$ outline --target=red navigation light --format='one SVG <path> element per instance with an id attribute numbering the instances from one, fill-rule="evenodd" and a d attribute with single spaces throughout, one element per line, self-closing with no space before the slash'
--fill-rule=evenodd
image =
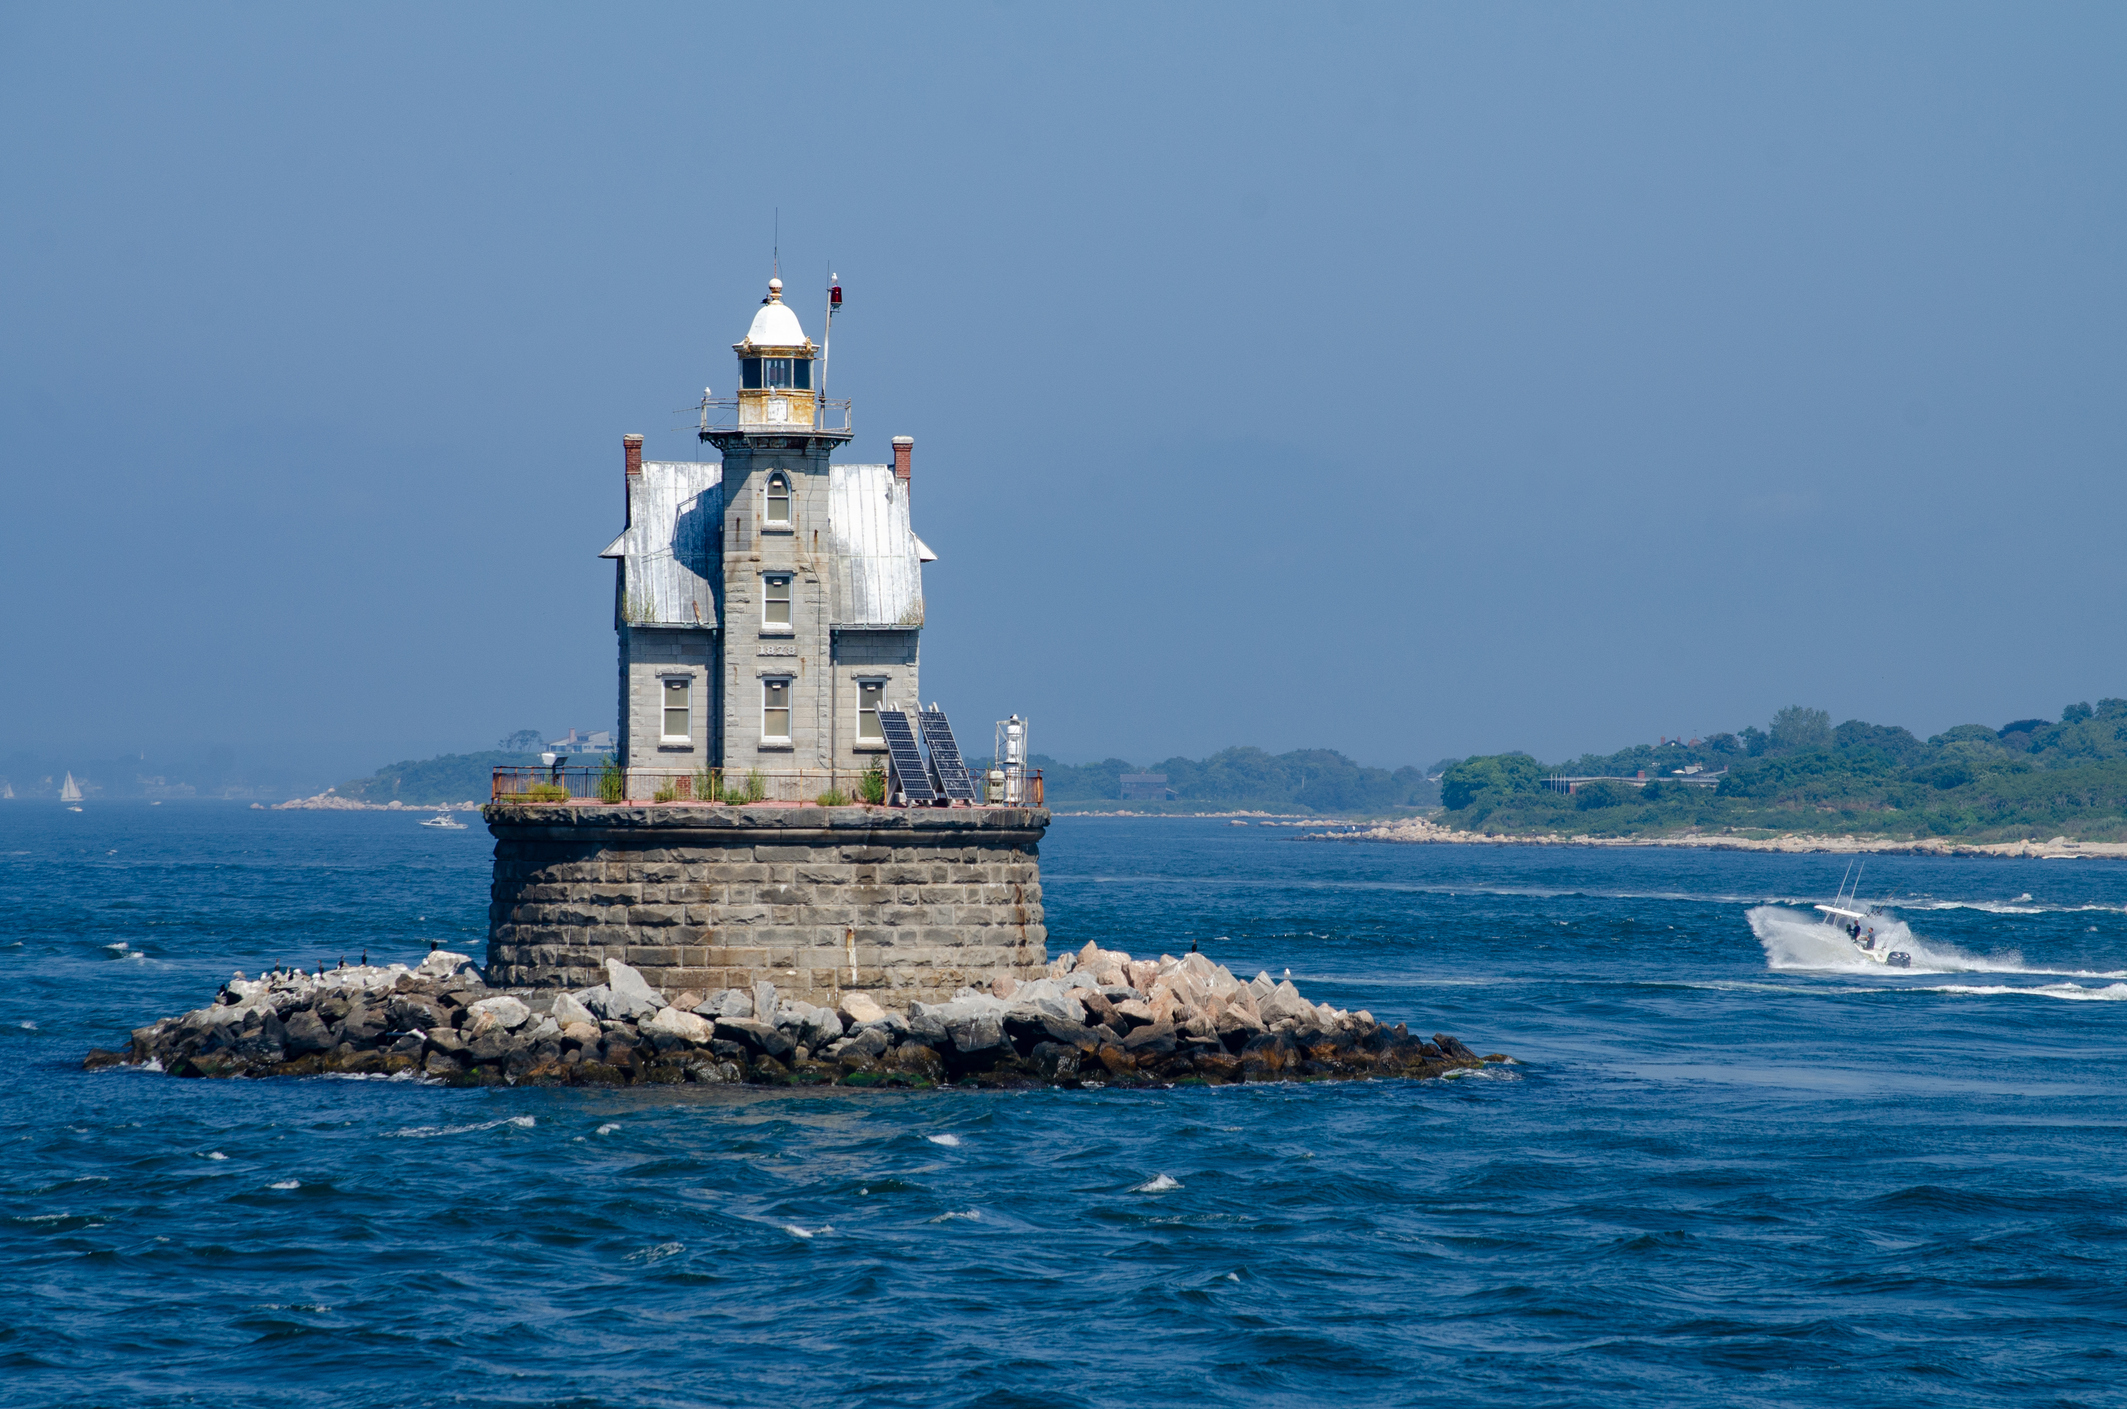
<path id="1" fill-rule="evenodd" d="M 843 292 L 840 284 L 831 286 L 830 295 L 830 307 L 839 311 L 843 301 Z"/>

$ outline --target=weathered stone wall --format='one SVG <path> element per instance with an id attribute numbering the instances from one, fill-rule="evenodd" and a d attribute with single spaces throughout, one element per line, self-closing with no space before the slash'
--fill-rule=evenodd
<path id="1" fill-rule="evenodd" d="M 831 1005 L 846 991 L 866 990 L 884 1004 L 940 1000 L 966 984 L 986 984 L 998 975 L 1034 979 L 1047 961 L 1037 850 L 1050 816 L 1042 809 L 1006 808 L 720 807 L 497 804 L 484 813 L 496 841 L 488 961 L 491 983 L 516 986 L 588 986 L 605 981 L 604 960 L 617 957 L 669 993 L 745 986 L 765 977 L 786 995 Z"/>

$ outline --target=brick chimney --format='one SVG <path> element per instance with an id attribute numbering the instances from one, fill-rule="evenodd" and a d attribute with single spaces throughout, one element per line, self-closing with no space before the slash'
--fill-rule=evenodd
<path id="1" fill-rule="evenodd" d="M 641 434 L 627 434 L 623 436 L 625 474 L 629 477 L 639 477 L 641 473 L 643 437 Z"/>
<path id="2" fill-rule="evenodd" d="M 912 436 L 894 436 L 892 440 L 894 459 L 894 474 L 901 481 L 905 491 L 912 498 L 912 468 L 911 464 L 913 441 Z"/>

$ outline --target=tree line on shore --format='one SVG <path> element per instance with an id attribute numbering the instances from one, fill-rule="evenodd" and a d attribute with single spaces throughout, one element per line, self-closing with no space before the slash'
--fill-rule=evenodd
<path id="1" fill-rule="evenodd" d="M 1686 830 L 1857 832 L 1995 840 L 2039 833 L 2111 840 L 2127 832 L 2127 699 L 2067 705 L 2058 720 L 2023 718 L 2003 725 L 1963 724 L 1923 740 L 1904 728 L 1851 720 L 1834 727 L 1827 711 L 1794 705 L 1776 714 L 1769 725 L 1692 741 L 1672 741 L 1549 765 L 1521 752 L 1461 759 L 1445 769 L 1440 784 L 1446 823 L 1496 834 L 1567 831 L 1606 835 L 1653 834 Z M 1569 794 L 1553 780 L 1562 776 L 1614 780 L 1577 783 Z"/>

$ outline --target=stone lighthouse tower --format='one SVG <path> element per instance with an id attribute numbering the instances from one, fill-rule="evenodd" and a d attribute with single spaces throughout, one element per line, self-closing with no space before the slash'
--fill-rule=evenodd
<path id="1" fill-rule="evenodd" d="M 641 461 L 639 436 L 628 441 L 629 524 L 605 555 L 620 560 L 616 628 L 620 636 L 623 764 L 630 770 L 723 770 L 735 780 L 756 770 L 771 780 L 803 774 L 811 791 L 848 786 L 884 752 L 877 709 L 918 701 L 918 640 L 923 620 L 921 564 L 934 558 L 909 525 L 911 440 L 895 437 L 893 464 L 835 464 L 830 457 L 852 439 L 848 404 L 823 401 L 817 376 L 819 353 L 775 279 L 738 344 L 736 397 L 705 404 L 699 439 L 721 452 L 721 463 Z"/>

